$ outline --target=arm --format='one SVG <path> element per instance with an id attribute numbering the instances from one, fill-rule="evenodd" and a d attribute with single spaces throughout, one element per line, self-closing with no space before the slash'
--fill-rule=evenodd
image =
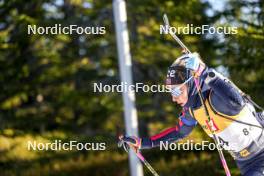
<path id="1" fill-rule="evenodd" d="M 177 141 L 189 135 L 197 123 L 195 119 L 193 119 L 190 115 L 186 113 L 185 115 L 180 117 L 179 119 L 179 123 L 177 125 L 162 132 L 149 138 L 142 138 L 141 144 L 141 148 L 144 149 L 156 147 L 160 145 L 160 142 L 166 142 L 164 141 L 172 142 Z"/>
<path id="2" fill-rule="evenodd" d="M 229 81 L 229 80 L 213 69 L 209 69 L 207 72 L 207 76 L 206 77 L 205 82 L 212 90 L 217 95 L 225 100 L 232 108 L 237 110 L 239 111 L 244 107 L 245 103 L 242 96 L 237 88 L 234 87 Z"/>

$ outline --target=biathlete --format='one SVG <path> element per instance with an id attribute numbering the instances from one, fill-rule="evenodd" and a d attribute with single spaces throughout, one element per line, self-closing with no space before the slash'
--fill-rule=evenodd
<path id="1" fill-rule="evenodd" d="M 182 111 L 178 119 L 178 123 L 174 126 L 158 134 L 151 137 L 141 138 L 133 136 L 121 136 L 120 139 L 127 144 L 137 149 L 146 149 L 160 146 L 161 142 L 174 142 L 184 138 L 189 135 L 198 123 L 210 137 L 215 136 L 218 143 L 231 154 L 240 170 L 242 175 L 247 176 L 264 176 L 264 123 L 263 112 L 257 112 L 254 107 L 252 102 L 245 98 L 240 90 L 229 80 L 213 69 L 206 66 L 197 53 L 191 54 L 184 54 L 180 57 L 176 59 L 174 63 L 169 67 L 165 85 L 171 90 L 172 101 L 178 104 L 182 107 Z M 200 95 L 197 88 L 199 83 Z M 210 117 L 210 119 L 207 118 L 206 111 Z M 194 81 L 197 79 L 198 83 Z"/>

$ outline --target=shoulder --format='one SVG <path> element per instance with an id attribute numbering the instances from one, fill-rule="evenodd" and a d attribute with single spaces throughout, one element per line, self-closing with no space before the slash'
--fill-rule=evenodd
<path id="1" fill-rule="evenodd" d="M 238 110 L 234 108 L 227 103 L 227 100 L 224 99 L 213 91 L 209 94 L 208 100 L 211 107 L 213 109 L 218 112 L 223 113 L 221 114 L 231 115 L 235 115 L 239 113 L 240 111 L 240 109 Z"/>

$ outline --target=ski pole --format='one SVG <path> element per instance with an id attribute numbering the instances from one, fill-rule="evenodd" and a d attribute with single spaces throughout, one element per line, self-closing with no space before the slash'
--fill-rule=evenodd
<path id="1" fill-rule="evenodd" d="M 136 155 L 139 159 L 148 169 L 154 176 L 159 176 L 159 175 L 149 163 L 138 150 L 139 149 L 137 149 L 131 145 L 128 144 L 121 140 L 120 140 L 118 144 L 119 147 L 123 146 L 124 150 L 128 153 L 128 151 L 129 153 L 128 148 L 131 148 Z"/>
<path id="2" fill-rule="evenodd" d="M 154 176 L 159 176 L 159 175 L 149 163 L 138 150 L 138 152 L 136 152 L 136 149 L 132 149 L 135 153 L 136 155 L 143 163 L 149 170 Z"/>
<path id="3" fill-rule="evenodd" d="M 215 134 L 213 127 L 213 122 L 210 116 L 209 117 L 209 113 L 207 107 L 205 103 L 205 101 L 202 95 L 201 90 L 199 86 L 199 82 L 198 81 L 196 77 L 194 80 L 200 99 L 205 111 L 205 113 L 208 119 L 208 124 L 211 126 L 209 127 L 211 132 L 213 136 L 214 142 L 216 143 L 217 147 L 218 148 L 219 141 L 218 140 Z M 218 149 L 218 150 L 219 155 L 221 162 L 226 174 L 226 176 L 231 176 L 230 171 L 229 169 L 223 153 L 221 149 Z"/>

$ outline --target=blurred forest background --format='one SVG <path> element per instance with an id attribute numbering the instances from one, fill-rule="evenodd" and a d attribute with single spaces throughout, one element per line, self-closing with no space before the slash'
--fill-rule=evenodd
<path id="1" fill-rule="evenodd" d="M 0 175 L 5 176 L 20 175 L 24 176 L 49 175 L 63 175 L 124 176 L 129 174 L 127 155 L 123 150 L 117 148 L 116 139 L 117 133 L 124 132 L 122 95 L 118 93 L 93 93 L 93 82 L 101 82 L 105 84 L 115 84 L 120 82 L 119 75 L 117 53 L 112 7 L 112 1 L 94 0 L 40 0 L 36 1 L 8 0 L 0 0 L 0 83 L 1 87 L 0 98 Z M 133 64 L 133 76 L 134 82 L 142 82 L 148 84 L 163 84 L 168 66 L 181 54 L 181 50 L 171 37 L 159 34 L 159 25 L 163 23 L 161 15 L 166 12 L 173 26 L 184 26 L 189 23 L 198 26 L 205 24 L 217 26 L 238 26 L 238 35 L 181 35 L 180 37 L 192 51 L 198 51 L 208 65 L 215 68 L 227 75 L 243 90 L 252 96 L 257 103 L 264 106 L 264 49 L 264 1 L 258 0 L 243 0 L 239 1 L 231 0 L 220 1 L 206 0 L 127 0 L 128 24 Z M 160 175 L 205 175 L 224 175 L 218 156 L 216 151 L 160 151 L 156 149 L 142 152 Z M 138 109 L 139 127 L 141 136 L 153 135 L 163 129 L 174 125 L 177 121 L 177 117 L 180 109 L 172 103 L 170 95 L 165 93 L 136 93 L 136 105 Z M 67 152 L 59 151 L 35 152 L 27 150 L 27 140 L 35 140 L 41 142 L 53 142 L 55 138 L 63 141 L 76 140 L 83 142 L 106 142 L 107 151 L 75 151 Z M 57 23 L 66 26 L 72 24 L 76 24 L 80 26 L 106 26 L 106 35 L 27 35 L 27 25 L 52 26 Z M 198 126 L 189 138 L 198 141 L 208 139 Z M 228 163 L 233 175 L 240 175 L 233 160 L 227 155 Z M 146 176 L 151 174 L 145 169 Z"/>

